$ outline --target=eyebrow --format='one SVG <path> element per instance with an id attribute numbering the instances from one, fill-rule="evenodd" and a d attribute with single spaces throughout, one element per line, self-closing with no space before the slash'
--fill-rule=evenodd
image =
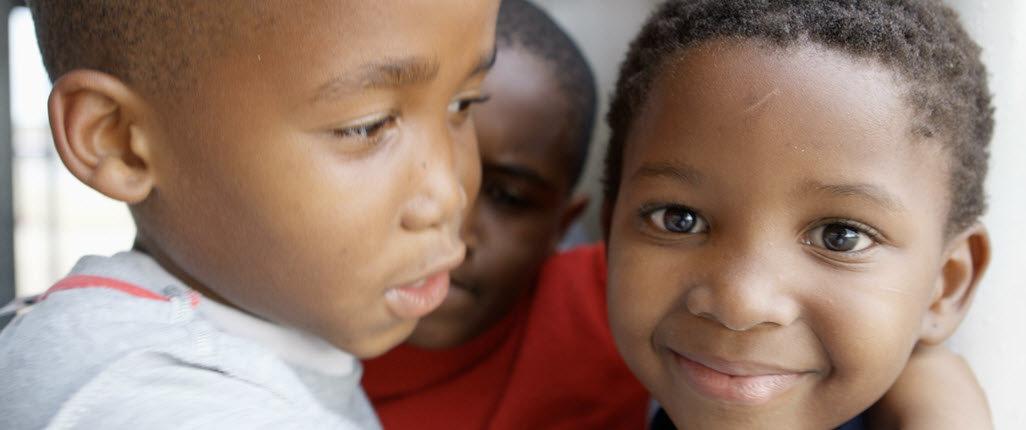
<path id="1" fill-rule="evenodd" d="M 669 162 L 653 162 L 644 164 L 632 173 L 631 180 L 652 179 L 660 179 L 658 178 L 670 179 L 688 185 L 700 185 L 704 180 L 704 176 L 696 169 L 686 164 Z"/>
<path id="2" fill-rule="evenodd" d="M 393 58 L 361 66 L 356 73 L 339 76 L 329 80 L 318 87 L 313 98 L 314 102 L 328 101 L 353 92 L 365 89 L 391 89 L 417 85 L 430 82 L 436 78 L 440 68 L 438 60 L 433 58 L 415 57 Z M 497 56 L 497 46 L 493 47 L 487 54 L 482 55 L 468 76 L 475 76 L 488 71 L 494 66 Z"/>
<path id="3" fill-rule="evenodd" d="M 496 63 L 498 50 L 498 45 L 494 43 L 489 52 L 480 56 L 479 61 L 471 71 L 468 77 L 472 77 L 490 71 Z"/>
<path id="4" fill-rule="evenodd" d="M 816 181 L 810 181 L 801 189 L 825 193 L 840 197 L 854 197 L 869 201 L 892 212 L 900 212 L 906 209 L 897 198 L 879 186 L 865 183 L 855 183 L 827 184 Z"/>
<path id="5" fill-rule="evenodd" d="M 420 57 L 391 58 L 380 62 L 362 65 L 355 73 L 338 76 L 331 79 L 319 86 L 315 93 L 314 102 L 328 101 L 353 92 L 365 89 L 382 88 L 397 88 L 432 81 L 437 75 L 440 66 L 436 60 Z"/>
<path id="6" fill-rule="evenodd" d="M 526 180 L 539 186 L 550 188 L 554 185 L 534 170 L 529 168 L 517 165 L 490 163 L 486 162 L 482 165 L 483 169 L 501 174 L 515 177 Z"/>

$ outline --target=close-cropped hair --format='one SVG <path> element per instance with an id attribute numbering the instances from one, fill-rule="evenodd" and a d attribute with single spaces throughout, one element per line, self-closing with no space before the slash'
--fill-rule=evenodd
<path id="1" fill-rule="evenodd" d="M 205 59 L 220 52 L 232 31 L 240 29 L 246 9 L 233 0 L 204 1 L 200 0 L 28 0 L 28 5 L 32 13 L 43 61 L 51 80 L 55 81 L 68 72 L 78 69 L 97 70 L 116 77 L 134 88 L 165 93 L 181 89 L 197 78 L 196 66 Z"/>
<path id="2" fill-rule="evenodd" d="M 526 0 L 502 0 L 497 25 L 497 44 L 503 48 L 519 48 L 536 56 L 550 66 L 553 77 L 559 86 L 568 108 L 570 117 L 566 119 L 571 125 L 573 144 L 570 158 L 571 177 L 574 183 L 579 179 L 586 161 L 595 121 L 597 102 L 597 92 L 594 74 L 583 53 L 566 32 L 543 10 Z"/>
<path id="3" fill-rule="evenodd" d="M 985 210 L 984 184 L 993 129 L 993 112 L 985 68 L 980 59 L 980 49 L 962 27 L 955 12 L 937 0 L 671 0 L 659 6 L 630 46 L 628 55 L 622 66 L 607 121 L 612 131 L 605 162 L 604 197 L 608 203 L 615 202 L 622 173 L 624 146 L 655 77 L 669 60 L 679 57 L 688 49 L 715 39 L 738 40 L 753 39 L 784 48 L 802 43 L 812 43 L 859 58 L 872 59 L 892 71 L 903 87 L 905 100 L 913 110 L 914 122 L 909 132 L 918 137 L 942 142 L 950 157 L 950 196 L 947 233 L 961 231 L 976 221 Z"/>

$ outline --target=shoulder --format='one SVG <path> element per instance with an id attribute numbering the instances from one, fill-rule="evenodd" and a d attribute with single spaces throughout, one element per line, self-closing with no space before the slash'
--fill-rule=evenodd
<path id="1" fill-rule="evenodd" d="M 86 288 L 54 294 L 14 321 L 0 336 L 0 367 L 6 368 L 0 377 L 0 413 L 23 427 L 39 428 L 49 423 L 49 428 L 196 428 L 247 427 L 358 428 L 341 417 L 325 410 L 285 363 L 269 352 L 245 340 L 224 334 L 198 316 L 187 298 L 169 296 L 167 300 L 146 299 L 106 289 Z"/>
<path id="2" fill-rule="evenodd" d="M 605 245 L 600 243 L 577 247 L 560 253 L 551 257 L 544 265 L 539 278 L 539 287 L 545 287 L 551 284 L 558 284 L 562 287 L 581 288 L 590 290 L 599 289 L 604 289 L 606 273 Z"/>
<path id="3" fill-rule="evenodd" d="M 606 269 L 604 247 L 603 243 L 579 247 L 557 254 L 547 261 L 540 275 L 531 305 L 531 314 L 537 315 L 538 322 L 554 335 L 558 333 L 569 339 L 582 342 L 600 340 L 611 345 L 606 310 Z"/>
<path id="4" fill-rule="evenodd" d="M 187 302 L 148 300 L 95 288 L 56 293 L 13 320 L 0 335 L 0 414 L 29 427 L 40 427 L 46 418 L 52 415 L 64 400 L 98 374 L 110 363 L 133 351 L 160 348 L 182 347 L 194 342 L 196 334 L 187 328 L 189 317 Z"/>
<path id="5" fill-rule="evenodd" d="M 246 428 L 328 428 L 357 429 L 356 424 L 325 410 L 297 386 L 283 390 L 271 388 L 223 369 L 208 367 L 186 361 L 176 354 L 158 351 L 139 351 L 125 356 L 110 365 L 64 403 L 49 425 L 50 428 L 194 428 L 198 429 L 231 427 Z"/>
<path id="6" fill-rule="evenodd" d="M 601 242 L 578 246 L 555 254 L 546 264 L 548 266 L 568 268 L 574 266 L 589 266 L 593 268 L 605 268 L 605 244 Z"/>
<path id="7" fill-rule="evenodd" d="M 105 288 L 83 288 L 50 294 L 23 314 L 12 320 L 0 335 L 0 356 L 21 355 L 39 353 L 54 353 L 58 356 L 69 354 L 78 354 L 76 362 L 89 361 L 120 350 L 134 349 L 142 345 L 154 344 L 177 343 L 189 337 L 188 331 L 183 327 L 194 319 L 192 305 L 186 298 L 168 297 L 163 300 L 148 299 Z"/>

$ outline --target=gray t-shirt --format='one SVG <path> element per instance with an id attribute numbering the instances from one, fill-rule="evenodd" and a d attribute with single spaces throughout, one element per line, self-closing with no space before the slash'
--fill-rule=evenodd
<path id="1" fill-rule="evenodd" d="M 0 429 L 75 428 L 217 429 L 229 428 L 380 429 L 380 425 L 359 383 L 362 368 L 354 357 L 307 333 L 276 325 L 200 297 L 141 252 L 125 252 L 109 257 L 86 257 L 38 303 L 12 321 L 0 335 Z"/>

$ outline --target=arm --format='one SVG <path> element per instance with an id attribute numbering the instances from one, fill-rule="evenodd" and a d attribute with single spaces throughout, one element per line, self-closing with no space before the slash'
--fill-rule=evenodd
<path id="1" fill-rule="evenodd" d="M 968 364 L 959 356 L 942 346 L 931 346 L 919 345 L 915 349 L 906 367 L 890 390 L 867 413 L 867 428 L 882 429 L 924 430 L 931 429 L 992 429 L 993 425 L 985 395 Z"/>

